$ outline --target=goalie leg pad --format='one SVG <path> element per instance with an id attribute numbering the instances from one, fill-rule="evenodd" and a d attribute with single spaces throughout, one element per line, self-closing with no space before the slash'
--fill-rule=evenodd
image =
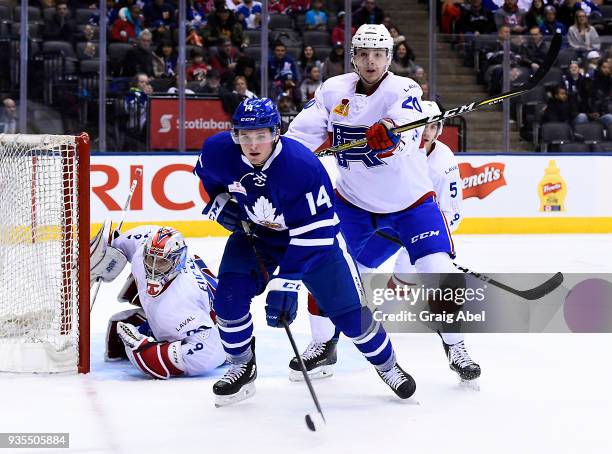
<path id="1" fill-rule="evenodd" d="M 185 368 L 181 350 L 181 341 L 167 342 L 156 342 L 154 338 L 145 336 L 139 332 L 137 328 L 127 323 L 119 322 L 117 326 L 117 330 L 118 334 L 125 346 L 125 350 L 128 358 L 133 365 L 144 373 L 156 379 L 167 379 L 171 377 L 183 375 Z"/>
<path id="2" fill-rule="evenodd" d="M 123 342 L 117 333 L 117 324 L 120 322 L 128 323 L 136 327 L 138 327 L 147 322 L 144 311 L 139 308 L 137 309 L 130 309 L 114 314 L 109 320 L 106 335 L 106 347 L 104 357 L 105 361 L 109 362 L 116 361 L 123 359 L 127 359 Z"/>
<path id="3" fill-rule="evenodd" d="M 145 338 L 138 348 L 132 350 L 126 346 L 126 352 L 132 364 L 146 374 L 157 379 L 169 379 L 169 378 L 183 375 L 185 367 L 183 361 L 181 349 L 181 341 L 175 341 L 171 343 L 165 342 L 160 343 L 152 342 Z"/>

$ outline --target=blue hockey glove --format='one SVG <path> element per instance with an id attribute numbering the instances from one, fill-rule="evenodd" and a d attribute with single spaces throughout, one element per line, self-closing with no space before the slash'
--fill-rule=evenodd
<path id="1" fill-rule="evenodd" d="M 228 193 L 222 193 L 218 195 L 207 204 L 202 213 L 209 219 L 215 221 L 228 230 L 232 232 L 242 229 L 241 222 L 241 211 L 239 205 L 231 199 L 231 195 Z"/>
<path id="2" fill-rule="evenodd" d="M 267 287 L 269 291 L 266 302 L 266 320 L 268 325 L 272 327 L 283 327 L 281 320 L 283 316 L 289 325 L 295 319 L 297 312 L 298 292 L 301 287 L 301 282 L 296 280 L 289 280 L 276 277 L 269 282 Z"/>

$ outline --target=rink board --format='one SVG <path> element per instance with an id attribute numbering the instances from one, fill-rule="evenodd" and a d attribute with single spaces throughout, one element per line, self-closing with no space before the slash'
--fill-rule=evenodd
<path id="1" fill-rule="evenodd" d="M 607 180 L 612 173 L 612 156 L 589 154 L 582 155 L 528 154 L 513 155 L 503 154 L 459 154 L 458 158 L 464 189 L 463 211 L 464 219 L 457 233 L 471 234 L 572 233 L 612 233 L 612 195 Z M 198 154 L 152 153 L 148 154 L 98 153 L 91 156 L 91 212 L 92 232 L 95 232 L 105 217 L 117 220 L 126 199 L 131 181 L 138 168 L 142 169 L 142 176 L 131 203 L 124 229 L 143 224 L 168 224 L 174 226 L 190 237 L 225 236 L 228 232 L 215 223 L 202 220 L 201 212 L 208 198 L 199 181 L 191 172 Z M 545 189 L 549 195 L 557 196 L 563 203 L 549 211 L 542 211 L 540 193 Z M 543 182 L 544 173 L 551 161 L 555 161 L 559 174 Z M 332 158 L 324 158 L 323 162 L 334 180 L 336 172 Z"/>

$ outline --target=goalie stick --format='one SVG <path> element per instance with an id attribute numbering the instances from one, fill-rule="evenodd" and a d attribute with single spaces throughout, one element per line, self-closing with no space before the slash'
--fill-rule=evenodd
<path id="1" fill-rule="evenodd" d="M 142 168 L 136 168 L 134 178 L 131 183 L 128 195 L 121 214 L 120 220 L 116 229 L 115 230 L 116 232 L 120 232 L 126 216 L 132 198 L 136 188 L 138 184 L 139 179 L 142 173 Z M 95 286 L 91 300 L 90 307 L 90 311 L 92 309 L 96 299 L 102 280 L 99 276 L 96 280 Z"/>
<path id="2" fill-rule="evenodd" d="M 490 98 L 486 98 L 480 101 L 476 101 L 444 111 L 441 114 L 416 120 L 412 122 L 391 129 L 391 132 L 398 134 L 430 124 L 471 112 L 487 106 L 493 105 L 508 99 L 527 93 L 541 82 L 552 66 L 558 55 L 562 41 L 561 34 L 556 33 L 553 37 L 547 54 L 545 60 L 538 70 L 530 78 L 524 85 L 515 89 Z M 315 153 L 318 157 L 333 155 L 338 152 L 357 147 L 363 147 L 368 143 L 366 138 L 348 142 L 332 147 L 327 148 Z"/>
<path id="3" fill-rule="evenodd" d="M 472 271 L 454 262 L 453 265 L 459 270 L 489 284 L 497 287 L 522 298 L 530 301 L 539 299 L 553 291 L 561 285 L 564 279 L 563 273 L 559 272 L 541 284 L 533 288 L 524 290 L 516 289 L 506 284 L 504 284 L 483 274 Z M 397 238 L 384 232 L 378 231 L 375 234 L 402 247 L 404 247 L 403 243 Z"/>

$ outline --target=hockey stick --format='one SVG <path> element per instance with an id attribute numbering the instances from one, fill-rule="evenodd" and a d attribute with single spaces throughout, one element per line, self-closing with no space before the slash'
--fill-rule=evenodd
<path id="1" fill-rule="evenodd" d="M 482 281 L 502 289 L 508 292 L 527 300 L 537 300 L 550 293 L 560 286 L 564 279 L 563 273 L 559 272 L 541 284 L 533 288 L 524 290 L 519 290 L 495 280 L 485 275 L 472 271 L 454 262 L 452 263 L 458 270 L 475 277 Z M 380 237 L 392 242 L 402 247 L 404 247 L 403 243 L 397 238 L 384 232 L 378 231 L 375 233 Z"/>
<path id="2" fill-rule="evenodd" d="M 142 169 L 138 167 L 135 171 L 135 176 L 131 183 L 128 195 L 121 214 L 120 220 L 117 227 L 114 231 L 119 232 L 123 224 L 132 198 L 136 188 L 138 184 L 138 180 L 142 173 Z M 96 300 L 97 296 L 102 280 L 99 276 L 96 281 L 90 306 L 90 312 Z"/>
<path id="3" fill-rule="evenodd" d="M 294 353 L 297 358 L 306 383 L 319 415 L 311 413 L 305 415 L 306 424 L 311 431 L 315 431 L 326 423 L 322 410 L 300 354 L 288 324 L 282 315 L 281 322 L 286 331 L 288 337 L 293 349 Z M 255 255 L 258 266 L 264 278 L 266 286 L 269 281 L 269 276 L 262 258 L 258 251 L 249 225 L 247 221 L 241 221 L 243 229 L 245 232 L 250 245 Z"/>
<path id="4" fill-rule="evenodd" d="M 556 59 L 562 42 L 562 36 L 557 32 L 553 37 L 547 54 L 545 60 L 538 70 L 530 78 L 523 86 L 496 96 L 467 104 L 444 111 L 441 114 L 423 118 L 391 129 L 391 132 L 398 134 L 424 126 L 428 124 L 451 118 L 477 110 L 484 107 L 496 104 L 503 101 L 526 93 L 532 89 L 540 83 L 549 71 Z M 338 152 L 352 148 L 365 146 L 368 143 L 366 138 L 348 142 L 316 152 L 314 153 L 319 157 L 333 155 Z"/>
<path id="5" fill-rule="evenodd" d="M 326 421 L 319 402 L 307 372 L 306 367 L 299 352 L 291 331 L 287 322 L 282 316 L 281 321 L 285 329 L 295 355 L 298 360 L 299 365 L 305 381 L 308 387 L 309 391 L 318 413 L 309 413 L 305 415 L 306 426 L 312 431 L 315 431 L 325 425 Z"/>

